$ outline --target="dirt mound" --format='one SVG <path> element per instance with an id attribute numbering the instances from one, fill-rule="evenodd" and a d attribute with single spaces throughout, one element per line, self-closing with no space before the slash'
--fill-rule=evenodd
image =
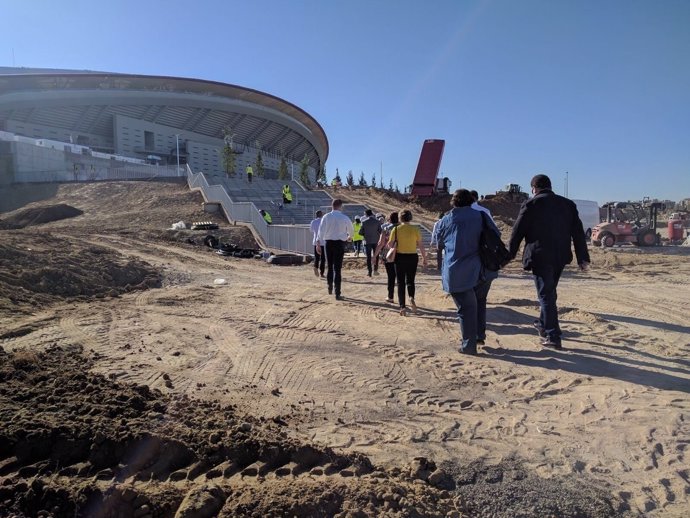
<path id="1" fill-rule="evenodd" d="M 0 409 L 0 516 L 51 516 L 56 518 L 79 516 L 335 516 L 346 511 L 368 510 L 363 516 L 379 516 L 386 509 L 394 516 L 446 516 L 454 504 L 449 493 L 374 468 L 365 456 L 336 454 L 332 450 L 305 445 L 287 437 L 281 423 L 238 415 L 233 405 L 223 406 L 219 402 L 167 397 L 145 385 L 121 384 L 87 372 L 97 354 L 89 358 L 77 347 L 51 347 L 40 353 L 24 351 L 9 353 L 0 348 L 0 395 L 5 402 Z M 180 481 L 196 481 L 190 492 Z"/>
<path id="2" fill-rule="evenodd" d="M 28 208 L 19 210 L 0 221 L 1 228 L 10 229 L 19 229 L 27 227 L 75 217 L 83 214 L 83 211 L 67 204 L 52 205 Z"/>
<path id="3" fill-rule="evenodd" d="M 333 197 L 339 197 L 347 202 L 368 205 L 378 212 L 387 214 L 392 210 L 400 210 L 404 208 L 410 208 L 415 215 L 415 220 L 420 221 L 430 227 L 441 212 L 447 212 L 451 207 L 451 194 L 441 194 L 430 197 L 422 197 L 363 187 L 341 188 L 333 193 Z M 490 210 L 494 218 L 511 227 L 519 212 L 521 203 L 512 201 L 508 194 L 498 194 L 494 197 L 480 202 L 484 206 Z"/>
<path id="4" fill-rule="evenodd" d="M 161 276 L 155 269 L 139 260 L 127 258 L 110 249 L 85 243 L 76 238 L 56 237 L 49 233 L 21 231 L 6 231 L 0 244 L 0 312 L 27 311 L 67 298 L 86 299 L 94 297 L 115 296 L 130 291 L 161 286 Z"/>

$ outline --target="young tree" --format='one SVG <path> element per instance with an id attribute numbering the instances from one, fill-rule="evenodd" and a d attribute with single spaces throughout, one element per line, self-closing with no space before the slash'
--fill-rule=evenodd
<path id="1" fill-rule="evenodd" d="M 281 161 L 279 166 L 278 177 L 280 180 L 284 180 L 288 179 L 288 168 L 286 160 L 284 156 L 281 156 Z"/>
<path id="2" fill-rule="evenodd" d="M 369 184 L 373 187 L 376 187 L 377 184 L 376 179 L 376 175 L 375 171 L 372 175 L 371 182 L 371 184 Z"/>
<path id="3" fill-rule="evenodd" d="M 300 163 L 300 181 L 306 186 L 310 185 L 310 181 L 308 171 L 309 161 L 306 153 Z"/>
<path id="4" fill-rule="evenodd" d="M 327 183 L 326 169 L 325 164 L 321 164 L 317 174 L 317 181 L 321 181 L 325 186 Z"/>
<path id="5" fill-rule="evenodd" d="M 390 191 L 392 191 L 394 190 L 394 186 L 392 178 L 391 178 L 389 182 L 389 186 L 388 190 Z"/>
<path id="6" fill-rule="evenodd" d="M 364 173 L 362 170 L 360 176 L 358 180 L 358 185 L 361 187 L 367 187 L 367 182 L 365 178 Z"/>
<path id="7" fill-rule="evenodd" d="M 399 194 L 400 194 L 400 190 L 397 184 L 395 184 L 395 192 Z"/>
<path id="8" fill-rule="evenodd" d="M 339 177 L 339 172 L 337 168 L 336 169 L 336 174 L 334 178 L 334 182 L 337 184 L 342 185 L 342 180 L 340 176 Z"/>
<path id="9" fill-rule="evenodd" d="M 230 128 L 223 128 L 223 136 L 224 144 L 222 152 L 222 161 L 226 176 L 230 177 L 235 175 L 236 163 L 236 158 L 234 150 L 233 135 Z"/>
<path id="10" fill-rule="evenodd" d="M 354 178 L 352 170 L 349 170 L 346 177 L 346 182 L 347 186 L 352 187 L 354 186 Z"/>
<path id="11" fill-rule="evenodd" d="M 380 179 L 380 183 L 379 186 L 382 191 L 384 188 L 383 178 L 381 175 Z"/>
<path id="12" fill-rule="evenodd" d="M 264 175 L 264 165 L 261 152 L 261 146 L 259 142 L 260 141 L 256 141 L 257 154 L 255 164 L 255 170 L 256 168 L 255 174 L 260 177 Z"/>

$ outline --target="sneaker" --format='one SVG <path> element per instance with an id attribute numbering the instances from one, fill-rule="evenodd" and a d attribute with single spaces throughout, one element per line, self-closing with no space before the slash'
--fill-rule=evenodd
<path id="1" fill-rule="evenodd" d="M 464 348 L 464 350 L 461 346 L 458 350 L 459 353 L 466 355 L 477 356 L 478 354 L 476 348 Z"/>
<path id="2" fill-rule="evenodd" d="M 485 345 L 485 340 L 481 339 L 477 339 L 476 342 L 477 345 Z"/>
<path id="3" fill-rule="evenodd" d="M 560 341 L 555 341 L 549 338 L 544 338 L 541 342 L 542 347 L 552 348 L 557 350 L 561 350 L 562 346 Z"/>
<path id="4" fill-rule="evenodd" d="M 344 300 L 344 297 L 340 294 L 336 294 L 335 297 L 336 300 L 340 301 Z"/>
<path id="5" fill-rule="evenodd" d="M 536 319 L 533 323 L 533 327 L 537 330 L 538 333 L 541 338 L 546 338 L 546 333 L 544 329 L 541 326 L 540 322 Z"/>
<path id="6" fill-rule="evenodd" d="M 414 298 L 411 298 L 410 301 L 410 306 L 412 310 L 412 311 L 416 312 L 417 311 L 417 307 Z"/>
<path id="7" fill-rule="evenodd" d="M 394 303 L 394 299 L 392 298 L 388 298 L 387 297 L 386 302 L 390 303 Z"/>
<path id="8" fill-rule="evenodd" d="M 408 309 L 406 307 L 402 307 L 401 309 L 400 307 L 400 315 L 403 316 L 407 316 L 408 314 Z"/>
<path id="9" fill-rule="evenodd" d="M 378 276 L 379 274 L 378 270 L 374 270 L 373 274 L 374 276 Z"/>

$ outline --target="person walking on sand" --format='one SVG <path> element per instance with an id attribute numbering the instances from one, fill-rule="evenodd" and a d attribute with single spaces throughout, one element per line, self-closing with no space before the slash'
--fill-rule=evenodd
<path id="1" fill-rule="evenodd" d="M 406 316 L 408 312 L 405 299 L 405 287 L 409 296 L 411 310 L 417 312 L 417 307 L 415 301 L 416 288 L 415 283 L 416 272 L 419 259 L 418 248 L 422 256 L 423 266 L 426 267 L 427 263 L 426 251 L 422 239 L 419 227 L 409 224 L 412 220 L 412 211 L 405 210 L 400 215 L 401 223 L 391 231 L 389 241 L 396 250 L 395 260 L 396 278 L 398 285 L 398 298 L 401 315 Z"/>
<path id="2" fill-rule="evenodd" d="M 453 194 L 451 200 L 452 209 L 440 222 L 437 231 L 439 241 L 443 243 L 445 251 L 442 273 L 442 286 L 444 291 L 450 294 L 456 306 L 462 339 L 459 353 L 477 356 L 477 338 L 478 332 L 477 301 L 475 289 L 479 282 L 482 268 L 479 256 L 479 244 L 483 223 L 482 214 L 471 208 L 474 198 L 468 189 L 458 189 Z M 495 226 L 491 220 L 490 225 Z"/>
<path id="3" fill-rule="evenodd" d="M 394 294 L 396 278 L 395 262 L 386 260 L 386 255 L 389 249 L 390 235 L 391 231 L 399 225 L 399 216 L 397 212 L 392 212 L 388 218 L 388 222 L 382 226 L 382 231 L 375 252 L 376 257 L 381 259 L 385 267 L 387 275 L 387 297 L 386 302 L 390 303 L 394 303 Z"/>
<path id="4" fill-rule="evenodd" d="M 363 238 L 362 234 L 360 232 L 362 225 L 361 221 L 359 217 L 355 217 L 354 220 L 353 227 L 354 231 L 354 235 L 352 239 L 355 254 L 355 258 L 359 256 L 362 250 L 362 246 Z"/>
<path id="5" fill-rule="evenodd" d="M 332 211 L 323 216 L 319 227 L 318 238 L 316 245 L 318 253 L 322 253 L 322 248 L 321 243 L 325 242 L 325 253 L 328 264 L 327 281 L 329 295 L 333 293 L 335 287 L 335 296 L 336 300 L 342 300 L 341 287 L 342 277 L 341 273 L 346 244 L 354 235 L 353 225 L 349 218 L 341 211 L 343 203 L 341 199 L 334 199 L 332 203 Z"/>
<path id="6" fill-rule="evenodd" d="M 540 316 L 533 324 L 540 336 L 542 346 L 557 349 L 562 349 L 562 333 L 559 323 L 557 309 L 557 286 L 564 267 L 572 262 L 573 256 L 571 245 L 572 240 L 579 268 L 584 271 L 588 269 L 590 262 L 583 226 L 574 202 L 553 192 L 550 178 L 542 173 L 533 177 L 530 184 L 534 196 L 523 203 L 512 230 L 509 246 L 510 253 L 513 258 L 517 255 L 521 242 L 525 241 L 522 259 L 523 269 L 532 272 L 540 306 Z"/>
<path id="7" fill-rule="evenodd" d="M 317 210 L 315 214 L 315 219 L 312 220 L 310 224 L 310 229 L 313 235 L 314 257 L 314 274 L 318 277 L 324 277 L 325 267 L 325 255 L 323 249 L 325 242 L 318 242 L 318 234 L 323 214 L 322 210 Z M 317 244 L 321 244 L 321 249 L 317 249 Z"/>
<path id="8" fill-rule="evenodd" d="M 430 246 L 436 248 L 437 254 L 436 258 L 437 260 L 437 268 L 439 271 L 442 269 L 443 255 L 443 248 L 442 243 L 439 243 L 437 236 L 437 231 L 438 225 L 441 220 L 445 215 L 445 212 L 440 212 L 437 221 L 433 224 Z"/>
<path id="9" fill-rule="evenodd" d="M 365 244 L 364 246 L 367 266 L 368 276 L 371 277 L 373 271 L 377 271 L 377 263 L 372 261 L 372 257 L 376 248 L 382 231 L 381 224 L 378 219 L 374 217 L 373 211 L 370 209 L 365 210 L 365 217 L 362 222 L 360 232 L 364 239 Z"/>
<path id="10" fill-rule="evenodd" d="M 485 345 L 486 337 L 486 307 L 488 295 L 492 283 L 498 276 L 498 272 L 489 270 L 482 266 L 480 273 L 480 278 L 478 284 L 474 287 L 477 303 L 477 345 Z M 474 201 L 471 205 L 472 209 L 485 213 L 491 221 L 495 223 L 490 211 L 485 207 L 481 206 L 478 202 L 479 196 L 477 190 L 471 190 L 470 192 Z M 499 236 L 500 238 L 500 229 L 496 227 Z"/>

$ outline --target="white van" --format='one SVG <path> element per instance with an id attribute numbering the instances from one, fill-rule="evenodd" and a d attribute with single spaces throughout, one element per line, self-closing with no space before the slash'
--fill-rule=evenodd
<path id="1" fill-rule="evenodd" d="M 577 205 L 577 209 L 585 231 L 587 238 L 590 239 L 593 228 L 600 223 L 600 213 L 598 204 L 596 201 L 584 200 L 571 200 Z"/>

